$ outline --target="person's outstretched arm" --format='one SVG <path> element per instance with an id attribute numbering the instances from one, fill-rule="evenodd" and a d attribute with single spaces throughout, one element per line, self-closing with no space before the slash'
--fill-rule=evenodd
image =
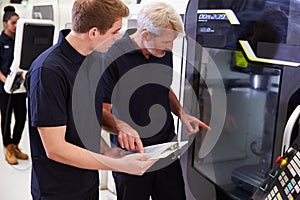
<path id="1" fill-rule="evenodd" d="M 58 126 L 56 127 L 38 127 L 39 132 L 48 158 L 58 162 L 76 167 L 85 169 L 98 170 L 107 170 L 118 171 L 137 175 L 141 175 L 150 167 L 154 164 L 156 160 L 149 160 L 150 155 L 146 154 L 134 154 L 126 156 L 119 158 L 114 158 L 89 151 L 83 148 L 77 146 L 65 141 L 66 126 Z"/>
<path id="2" fill-rule="evenodd" d="M 203 122 L 195 117 L 194 117 L 190 115 L 185 112 L 173 91 L 170 89 L 169 93 L 169 97 L 171 110 L 175 115 L 179 117 L 179 118 L 182 122 L 187 128 L 187 134 L 193 134 L 198 132 L 199 131 L 199 127 L 201 127 L 207 130 L 211 130 L 211 128 Z"/>

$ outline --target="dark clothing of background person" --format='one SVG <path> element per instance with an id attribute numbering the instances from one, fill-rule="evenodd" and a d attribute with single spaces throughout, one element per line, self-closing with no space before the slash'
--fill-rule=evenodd
<path id="1" fill-rule="evenodd" d="M 1 121 L 1 129 L 3 140 L 3 144 L 5 147 L 10 144 L 14 144 L 15 145 L 19 144 L 25 124 L 26 118 L 26 93 L 21 93 L 11 94 L 11 95 L 5 92 L 4 87 L 4 83 L 0 80 L 0 99 Z M 4 30 L 0 37 L 0 69 L 3 74 L 7 76 L 9 74 L 11 65 L 13 61 L 14 55 L 13 57 L 14 51 L 14 45 L 15 41 L 4 33 Z M 15 122 L 12 137 L 11 134 L 11 122 L 12 112 L 14 112 L 15 118 Z M 10 105 L 9 102 L 9 97 L 10 98 Z"/>

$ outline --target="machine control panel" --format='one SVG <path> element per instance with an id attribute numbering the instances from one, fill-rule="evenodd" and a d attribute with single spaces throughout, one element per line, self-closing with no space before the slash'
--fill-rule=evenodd
<path id="1" fill-rule="evenodd" d="M 288 149 L 284 156 L 279 156 L 276 160 L 276 164 L 274 168 L 269 172 L 268 176 L 251 198 L 251 200 L 300 200 L 300 154 L 298 145 L 294 145 Z"/>

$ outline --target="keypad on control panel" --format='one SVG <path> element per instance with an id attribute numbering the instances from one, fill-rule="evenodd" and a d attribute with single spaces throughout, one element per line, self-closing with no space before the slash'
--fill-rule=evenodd
<path id="1" fill-rule="evenodd" d="M 284 158 L 280 157 L 276 159 L 277 164 L 275 168 L 271 171 L 269 175 L 254 194 L 251 199 L 254 200 L 300 200 L 300 152 L 293 148 L 291 148 L 286 153 Z"/>

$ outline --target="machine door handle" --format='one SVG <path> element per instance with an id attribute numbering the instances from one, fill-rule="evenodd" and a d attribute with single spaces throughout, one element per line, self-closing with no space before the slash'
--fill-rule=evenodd
<path id="1" fill-rule="evenodd" d="M 298 105 L 289 118 L 285 127 L 283 138 L 282 145 L 281 155 L 284 155 L 285 151 L 289 148 L 290 144 L 291 137 L 293 128 L 295 123 L 297 120 L 300 113 L 300 105 Z"/>

